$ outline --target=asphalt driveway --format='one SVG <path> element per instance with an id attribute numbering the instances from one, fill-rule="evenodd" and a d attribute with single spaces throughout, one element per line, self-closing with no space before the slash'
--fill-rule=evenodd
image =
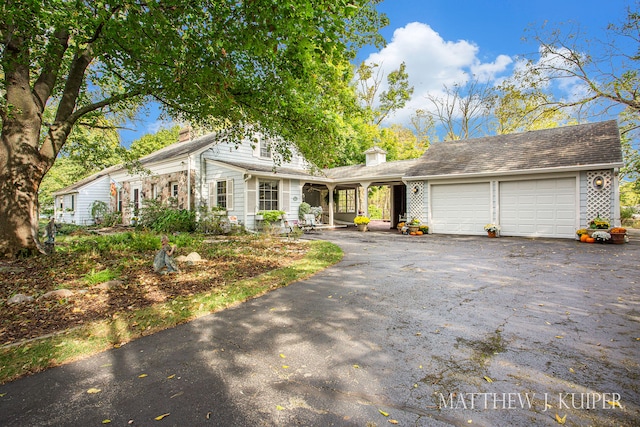
<path id="1" fill-rule="evenodd" d="M 345 250 L 344 261 L 317 275 L 236 307 L 136 341 L 94 357 L 0 386 L 0 426 L 97 426 L 108 420 L 116 426 L 270 426 L 274 425 L 343 426 L 382 426 L 395 423 L 406 426 L 471 425 L 558 425 L 556 414 L 568 425 L 636 425 L 640 424 L 640 242 L 623 245 L 582 244 L 569 240 L 434 236 L 404 236 L 394 233 L 360 233 L 340 229 L 304 236 L 335 241 Z"/>

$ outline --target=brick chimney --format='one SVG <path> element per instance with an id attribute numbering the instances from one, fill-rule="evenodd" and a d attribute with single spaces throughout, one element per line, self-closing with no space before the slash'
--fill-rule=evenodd
<path id="1" fill-rule="evenodd" d="M 190 141 L 193 137 L 192 133 L 192 129 L 190 125 L 188 125 L 180 130 L 179 133 L 178 142 L 185 142 Z"/>

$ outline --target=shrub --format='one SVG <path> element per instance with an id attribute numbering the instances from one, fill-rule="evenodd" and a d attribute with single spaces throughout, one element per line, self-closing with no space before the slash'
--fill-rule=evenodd
<path id="1" fill-rule="evenodd" d="M 304 219 L 304 215 L 308 214 L 311 212 L 311 208 L 310 204 L 306 203 L 307 202 L 302 202 L 299 207 L 299 219 L 302 220 Z"/>
<path id="2" fill-rule="evenodd" d="M 193 232 L 196 228 L 196 217 L 195 212 L 184 209 L 178 209 L 173 202 L 168 205 L 163 204 L 159 201 L 151 199 L 144 199 L 138 224 L 143 228 L 149 229 L 159 233 L 188 232 Z"/>

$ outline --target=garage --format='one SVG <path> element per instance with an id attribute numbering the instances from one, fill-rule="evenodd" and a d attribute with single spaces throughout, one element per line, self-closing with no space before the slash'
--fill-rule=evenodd
<path id="1" fill-rule="evenodd" d="M 447 234 L 484 234 L 484 226 L 490 222 L 491 215 L 490 192 L 489 182 L 482 182 L 478 183 L 440 184 L 430 186 L 431 226 L 431 232 Z"/>
<path id="2" fill-rule="evenodd" d="M 558 178 L 499 182 L 499 211 L 501 234 L 507 236 L 552 237 L 573 237 L 577 227 L 576 220 L 576 177 Z"/>

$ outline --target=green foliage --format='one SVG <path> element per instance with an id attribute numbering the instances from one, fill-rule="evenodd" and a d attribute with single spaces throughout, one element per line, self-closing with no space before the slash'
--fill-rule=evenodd
<path id="1" fill-rule="evenodd" d="M 23 248 L 28 252 L 35 252 L 36 241 L 22 238 L 29 225 L 36 226 L 37 192 L 44 175 L 55 162 L 74 128 L 85 124 L 92 129 L 113 129 L 124 120 L 134 118 L 148 100 L 158 101 L 165 116 L 217 130 L 229 141 L 236 142 L 250 133 L 261 132 L 268 138 L 277 137 L 293 143 L 301 154 L 320 167 L 331 161 L 333 149 L 341 146 L 349 136 L 343 129 L 344 120 L 360 111 L 351 84 L 352 70 L 350 62 L 363 45 L 383 46 L 384 40 L 377 30 L 388 24 L 388 19 L 376 10 L 377 0 L 357 0 L 313 3 L 306 0 L 283 0 L 275 6 L 273 0 L 196 2 L 122 0 L 118 2 L 72 2 L 65 0 L 35 1 L 3 2 L 2 11 L 0 61 L 5 74 L 0 81 L 0 115 L 3 121 L 0 157 L 6 161 L 0 168 L 0 182 L 25 181 L 25 206 L 18 211 L 0 210 L 0 255 L 8 255 Z M 67 152 L 71 155 L 113 144 L 113 138 L 105 132 L 102 144 L 90 144 L 79 136 L 77 146 L 70 145 Z M 286 157 L 291 151 L 284 143 L 274 147 Z M 105 123 L 102 111 L 108 111 L 114 122 Z M 101 162 L 107 155 L 99 154 L 96 159 Z M 52 111 L 45 115 L 45 105 Z"/>
<path id="2" fill-rule="evenodd" d="M 117 273 L 108 269 L 102 270 L 97 272 L 93 269 L 82 278 L 89 285 L 93 285 L 106 282 L 110 280 L 115 279 L 118 275 Z"/>
<path id="3" fill-rule="evenodd" d="M 218 235 L 223 234 L 241 234 L 245 229 L 240 225 L 232 224 L 229 220 L 223 209 L 215 207 L 209 208 L 205 204 L 199 208 L 199 217 L 196 226 L 196 231 L 201 233 Z"/>
<path id="4" fill-rule="evenodd" d="M 87 254 L 109 255 L 117 252 L 138 251 L 142 252 L 147 251 L 154 250 L 160 247 L 160 237 L 154 234 L 149 233 L 128 232 L 106 235 L 95 235 L 75 236 L 67 242 L 64 246 L 60 245 L 59 250 L 71 252 L 78 254 Z"/>
<path id="5" fill-rule="evenodd" d="M 371 219 L 383 219 L 382 214 L 382 209 L 375 205 L 369 205 L 368 210 L 369 215 Z"/>
<path id="6" fill-rule="evenodd" d="M 280 210 L 264 210 L 256 212 L 258 215 L 262 215 L 264 220 L 265 224 L 271 224 L 273 223 L 281 220 L 283 215 L 285 215 L 285 212 Z"/>
<path id="7" fill-rule="evenodd" d="M 101 225 L 105 226 L 106 227 L 112 227 L 122 223 L 122 213 L 120 212 L 107 212 L 102 219 Z"/>
<path id="8" fill-rule="evenodd" d="M 93 219 L 95 223 L 101 222 L 103 218 L 108 214 L 109 208 L 106 202 L 97 200 L 91 204 L 90 208 L 90 212 Z"/>
<path id="9" fill-rule="evenodd" d="M 196 213 L 185 209 L 179 209 L 173 204 L 168 205 L 154 199 L 144 199 L 142 207 L 140 211 L 140 217 L 137 224 L 142 228 L 152 230 L 159 233 L 191 232 L 196 230 Z"/>
<path id="10" fill-rule="evenodd" d="M 170 129 L 162 129 L 154 134 L 147 134 L 132 142 L 129 150 L 132 158 L 137 159 L 147 155 L 172 144 L 178 142 L 178 138 L 180 129 L 180 126 L 175 126 Z"/>
<path id="11" fill-rule="evenodd" d="M 311 207 L 309 203 L 303 202 L 299 204 L 299 219 L 304 219 L 304 215 L 309 214 L 311 211 Z"/>
<path id="12" fill-rule="evenodd" d="M 621 220 L 624 220 L 631 219 L 636 212 L 634 207 L 629 206 L 625 206 L 627 207 L 621 207 L 620 212 Z"/>

